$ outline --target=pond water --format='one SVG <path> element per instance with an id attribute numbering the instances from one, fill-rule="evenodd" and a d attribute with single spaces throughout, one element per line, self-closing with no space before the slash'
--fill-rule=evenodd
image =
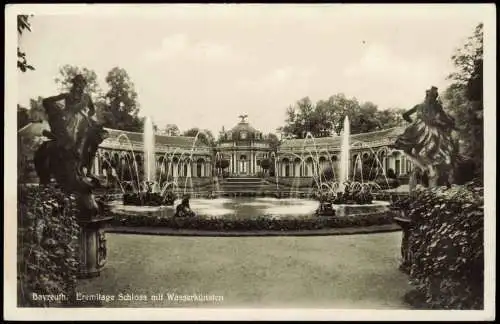
<path id="1" fill-rule="evenodd" d="M 319 205 L 318 201 L 310 199 L 304 199 L 290 198 L 284 199 L 268 198 L 237 197 L 233 198 L 201 199 L 190 199 L 190 208 L 198 215 L 202 217 L 211 218 L 244 219 L 251 219 L 263 216 L 275 218 L 293 218 L 316 217 L 315 212 Z M 180 200 L 176 200 L 173 206 L 140 206 L 124 205 L 119 201 L 112 202 L 112 211 L 117 214 L 135 214 L 168 217 L 173 217 L 175 213 L 175 208 L 180 202 Z M 334 205 L 333 208 L 342 211 L 341 215 L 347 215 L 371 212 L 377 212 L 387 208 L 388 203 L 380 201 L 375 201 L 371 204 L 367 205 Z"/>

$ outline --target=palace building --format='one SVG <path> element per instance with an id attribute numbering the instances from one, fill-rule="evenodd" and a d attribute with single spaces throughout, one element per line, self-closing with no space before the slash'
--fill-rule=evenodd
<path id="1" fill-rule="evenodd" d="M 320 170 L 329 165 L 333 165 L 337 172 L 340 158 L 341 142 L 341 136 L 328 137 L 284 140 L 279 147 L 278 154 L 278 176 L 285 177 L 311 177 L 316 175 L 318 169 Z M 406 176 L 412 169 L 412 164 L 401 151 L 388 148 L 404 130 L 404 127 L 396 127 L 373 132 L 351 135 L 349 139 L 350 146 L 349 159 L 349 170 L 351 175 L 355 172 L 361 173 L 363 171 L 358 169 L 362 166 L 364 161 L 372 161 L 370 166 L 378 167 L 386 174 L 391 168 L 397 176 Z M 317 168 L 313 166 L 320 164 Z"/>
<path id="2" fill-rule="evenodd" d="M 155 152 L 157 173 L 168 175 L 174 177 L 194 177 L 199 178 L 212 176 L 213 154 L 211 147 L 198 140 L 195 142 L 195 137 L 155 135 Z M 95 160 L 93 174 L 102 175 L 108 164 L 114 167 L 127 164 L 131 161 L 136 160 L 139 169 L 142 169 L 144 164 L 144 156 L 143 133 L 128 132 L 112 129 L 106 129 L 109 133 L 109 137 L 103 141 L 98 150 Z"/>
<path id="3" fill-rule="evenodd" d="M 247 116 L 242 114 L 241 121 L 230 130 L 222 134 L 221 139 L 216 149 L 217 158 L 229 160 L 229 175 L 234 176 L 254 176 L 264 171 L 260 165 L 262 160 L 270 157 L 271 153 L 271 149 L 270 144 L 266 136 L 251 126 L 246 120 Z"/>
<path id="4" fill-rule="evenodd" d="M 330 164 L 337 173 L 340 156 L 341 136 L 298 139 L 283 139 L 277 149 L 273 151 L 270 141 L 263 133 L 250 125 L 246 115 L 241 115 L 241 121 L 229 130 L 223 132 L 217 145 L 213 148 L 194 137 L 155 135 L 155 150 L 157 174 L 168 175 L 172 177 L 208 178 L 213 176 L 215 161 L 223 159 L 229 161 L 229 167 L 225 170 L 230 177 L 257 177 L 265 171 L 261 166 L 261 162 L 265 159 L 276 161 L 276 176 L 281 177 L 316 177 L 321 170 Z M 404 178 L 412 169 L 412 164 L 401 151 L 393 150 L 387 147 L 404 131 L 404 127 L 397 127 L 368 133 L 350 135 L 349 171 L 351 175 L 362 170 L 358 170 L 364 161 L 376 161 L 371 163 L 387 174 L 391 168 L 396 175 Z M 144 164 L 143 143 L 143 134 L 112 129 L 107 129 L 109 136 L 99 147 L 94 163 L 92 173 L 99 176 L 106 176 L 110 172 L 122 173 L 127 169 L 136 169 L 141 172 Z M 32 163 L 34 148 L 43 140 L 42 131 L 49 128 L 47 122 L 29 124 L 18 131 L 21 149 L 19 158 L 28 163 Z"/>
<path id="5" fill-rule="evenodd" d="M 175 178 L 180 177 L 203 178 L 212 177 L 213 149 L 202 141 L 195 141 L 195 137 L 155 135 L 155 150 L 157 174 L 165 176 L 169 175 Z M 114 171 L 118 177 L 125 171 L 129 171 L 132 175 L 130 180 L 135 179 L 136 174 L 143 171 L 144 161 L 144 155 L 143 134 L 106 128 L 109 134 L 99 147 L 93 165 L 92 174 L 105 177 L 109 173 Z M 45 138 L 42 134 L 43 130 L 51 130 L 46 121 L 29 124 L 18 131 L 19 149 L 19 158 L 24 160 L 25 164 L 32 164 L 34 151 Z"/>

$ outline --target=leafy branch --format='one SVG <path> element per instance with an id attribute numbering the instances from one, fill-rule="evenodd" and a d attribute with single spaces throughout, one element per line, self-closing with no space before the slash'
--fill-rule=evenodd
<path id="1" fill-rule="evenodd" d="M 17 68 L 21 70 L 22 72 L 26 72 L 28 70 L 35 70 L 35 69 L 32 65 L 28 64 L 26 57 L 26 53 L 21 50 L 19 46 L 17 48 Z M 23 33 L 23 32 L 27 30 L 27 31 L 31 32 L 31 26 L 29 20 L 29 18 L 33 16 L 31 15 L 18 15 L 17 18 L 17 27 L 18 33 L 21 37 Z"/>

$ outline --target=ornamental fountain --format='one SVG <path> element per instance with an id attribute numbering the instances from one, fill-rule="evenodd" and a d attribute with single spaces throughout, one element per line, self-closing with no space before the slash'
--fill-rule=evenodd
<path id="1" fill-rule="evenodd" d="M 155 146 L 155 134 L 152 120 L 150 117 L 146 117 L 144 126 L 143 139 L 143 152 L 145 161 L 144 166 L 144 174 L 145 180 L 141 183 L 137 174 L 138 180 L 138 186 L 139 190 L 137 192 L 127 193 L 123 193 L 123 203 L 126 205 L 151 206 L 168 205 L 173 204 L 172 195 L 165 195 L 162 189 L 161 191 L 159 181 L 156 181 L 156 169 Z"/>
<path id="2" fill-rule="evenodd" d="M 319 171 L 313 171 L 313 183 L 308 190 L 319 189 L 320 195 L 315 198 L 306 198 L 311 196 L 311 192 L 307 195 L 295 198 L 292 194 L 299 191 L 292 185 L 290 192 L 290 198 L 279 198 L 283 195 L 271 195 L 271 197 L 252 198 L 248 197 L 222 198 L 212 194 L 220 191 L 216 172 L 213 171 L 212 192 L 210 199 L 193 198 L 190 202 L 191 208 L 203 217 L 213 218 L 226 217 L 253 217 L 258 213 L 272 217 L 294 217 L 341 216 L 384 212 L 387 208 L 388 202 L 373 200 L 372 191 L 382 189 L 375 184 L 361 181 L 354 181 L 356 166 L 350 176 L 350 127 L 349 120 L 347 116 L 343 121 L 343 130 L 340 140 L 340 160 L 338 166 L 338 177 L 332 169 L 334 181 L 327 181 L 320 176 Z M 159 216 L 175 217 L 174 205 L 177 197 L 170 195 L 167 200 L 167 194 L 176 191 L 186 194 L 188 187 L 194 190 L 189 173 L 183 181 L 183 186 L 178 184 L 178 175 L 176 171 L 183 158 L 191 160 L 194 154 L 195 144 L 201 133 L 197 133 L 194 139 L 193 146 L 189 152 L 181 152 L 180 156 L 176 155 L 180 149 L 165 153 L 164 158 L 173 164 L 174 169 L 169 168 L 166 172 L 168 180 L 162 183 L 163 166 L 158 180 L 155 176 L 154 139 L 151 121 L 148 117 L 145 124 L 144 135 L 144 154 L 145 158 L 144 171 L 145 180 L 141 183 L 137 172 L 139 188 L 136 192 L 124 194 L 123 203 L 114 204 L 114 211 L 119 214 L 140 214 L 144 212 Z M 310 140 L 314 143 L 310 151 L 301 154 L 291 153 L 303 163 L 310 158 L 316 163 L 313 169 L 319 168 L 319 158 L 320 152 L 312 135 L 308 134 L 305 140 Z M 215 153 L 212 169 L 215 171 L 215 163 L 223 158 L 220 153 Z M 279 183 L 278 175 L 276 171 L 276 192 L 284 190 Z M 274 165 L 277 172 L 279 165 Z M 137 163 L 133 162 L 137 171 Z M 377 160 L 379 167 L 381 162 Z M 273 156 L 276 163 L 277 158 Z"/>

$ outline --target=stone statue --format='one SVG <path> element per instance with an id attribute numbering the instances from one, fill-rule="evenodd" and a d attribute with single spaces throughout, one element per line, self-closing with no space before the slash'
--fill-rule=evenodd
<path id="1" fill-rule="evenodd" d="M 174 216 L 177 217 L 193 217 L 196 215 L 195 214 L 191 209 L 190 207 L 189 196 L 184 196 L 180 204 L 176 206 L 176 211 Z"/>
<path id="2" fill-rule="evenodd" d="M 108 135 L 107 131 L 91 117 L 95 114 L 94 106 L 89 95 L 84 92 L 86 81 L 83 76 L 77 75 L 72 81 L 72 87 L 69 93 L 65 93 L 44 99 L 43 104 L 46 111 L 51 132 L 44 131 L 44 135 L 51 140 L 44 143 L 35 153 L 35 168 L 42 184 L 49 183 L 52 175 L 65 192 L 77 195 L 80 209 L 84 218 L 92 218 L 98 213 L 98 207 L 92 193 L 93 189 L 100 184 L 99 180 L 90 174 L 95 156 L 99 145 Z M 59 106 L 58 101 L 64 101 L 64 110 Z"/>
<path id="3" fill-rule="evenodd" d="M 243 114 L 238 117 L 241 119 L 241 123 L 245 123 L 246 122 L 246 118 L 248 118 L 248 115 L 247 114 Z"/>
<path id="4" fill-rule="evenodd" d="M 424 103 L 415 106 L 411 109 L 403 114 L 403 118 L 410 123 L 403 134 L 399 136 L 391 148 L 402 150 L 412 162 L 424 172 L 427 171 L 429 176 L 429 186 L 433 187 L 438 185 L 438 179 L 442 177 L 444 173 L 447 173 L 447 184 L 451 183 L 453 165 L 457 152 L 457 147 L 455 142 L 452 137 L 452 132 L 455 128 L 454 119 L 445 112 L 438 98 L 438 88 L 432 87 L 427 91 Z M 416 118 L 414 121 L 409 117 L 416 113 Z"/>

